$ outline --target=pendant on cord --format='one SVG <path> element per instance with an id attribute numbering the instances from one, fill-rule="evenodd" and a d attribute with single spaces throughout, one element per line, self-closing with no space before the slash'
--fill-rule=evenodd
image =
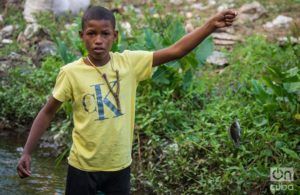
<path id="1" fill-rule="evenodd" d="M 120 113 L 121 111 L 120 101 L 119 97 L 120 89 L 120 83 L 119 72 L 118 70 L 114 70 L 113 66 L 113 62 L 111 62 L 111 65 L 113 70 L 116 74 L 117 84 L 117 88 L 116 92 L 114 92 L 110 84 L 109 83 L 109 82 L 105 73 L 101 73 L 101 72 L 89 58 L 88 55 L 86 58 L 88 61 L 96 70 L 102 77 L 105 81 L 106 85 L 108 86 L 109 90 L 113 96 L 117 105 L 117 108 Z M 113 61 L 113 59 L 111 56 L 111 61 Z"/>
<path id="2" fill-rule="evenodd" d="M 119 73 L 119 71 L 118 70 L 114 71 L 116 72 L 117 85 L 117 89 L 116 92 L 114 92 L 110 84 L 109 83 L 109 82 L 105 73 L 101 75 L 103 76 L 102 77 L 105 81 L 109 89 L 109 90 L 113 96 L 116 102 L 117 106 L 119 112 L 121 112 L 120 101 L 119 97 L 120 89 Z"/>

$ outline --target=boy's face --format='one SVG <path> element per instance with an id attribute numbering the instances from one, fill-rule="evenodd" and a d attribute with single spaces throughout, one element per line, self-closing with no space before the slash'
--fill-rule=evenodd
<path id="1" fill-rule="evenodd" d="M 90 21 L 86 21 L 83 31 L 79 32 L 80 36 L 84 43 L 90 57 L 92 57 L 96 60 L 102 60 L 108 56 L 113 44 L 113 43 L 117 38 L 117 34 L 119 33 L 113 29 L 112 23 L 108 20 L 88 20 Z"/>

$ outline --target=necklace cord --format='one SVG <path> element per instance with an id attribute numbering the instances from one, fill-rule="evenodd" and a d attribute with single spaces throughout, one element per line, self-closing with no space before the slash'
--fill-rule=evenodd
<path id="1" fill-rule="evenodd" d="M 111 55 L 110 57 L 112 70 L 116 73 L 117 84 L 117 88 L 116 92 L 114 92 L 110 84 L 109 83 L 109 82 L 105 73 L 103 73 L 98 69 L 97 68 L 95 64 L 90 60 L 88 56 L 86 58 L 88 61 L 96 70 L 101 76 L 105 82 L 109 89 L 109 90 L 113 96 L 116 102 L 118 110 L 121 112 L 120 102 L 119 98 L 120 88 L 119 76 L 119 72 L 118 70 L 114 70 L 113 65 L 113 59 Z"/>

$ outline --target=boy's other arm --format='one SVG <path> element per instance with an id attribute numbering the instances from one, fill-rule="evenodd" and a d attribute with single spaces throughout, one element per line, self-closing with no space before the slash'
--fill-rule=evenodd
<path id="1" fill-rule="evenodd" d="M 153 67 L 181 58 L 187 54 L 203 41 L 205 38 L 218 28 L 226 27 L 227 26 L 231 26 L 237 14 L 235 11 L 231 10 L 226 10 L 219 13 L 212 17 L 202 26 L 197 28 L 188 34 L 184 36 L 178 41 L 174 44 L 169 47 L 159 50 L 154 52 L 153 57 Z"/>
<path id="2" fill-rule="evenodd" d="M 23 153 L 19 161 L 17 168 L 18 173 L 21 178 L 24 178 L 30 176 L 31 172 L 30 173 L 30 168 L 31 154 L 36 145 L 38 141 L 45 131 L 49 126 L 52 119 L 53 119 L 56 112 L 61 105 L 63 103 L 50 96 L 46 104 L 40 111 L 34 120 L 28 137 L 25 145 Z"/>

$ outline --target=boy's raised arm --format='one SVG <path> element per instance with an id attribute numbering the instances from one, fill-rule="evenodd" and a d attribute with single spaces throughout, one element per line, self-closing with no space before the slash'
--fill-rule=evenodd
<path id="1" fill-rule="evenodd" d="M 50 123 L 54 116 L 57 110 L 61 105 L 62 103 L 51 96 L 50 97 L 46 104 L 40 111 L 35 119 L 33 123 L 27 140 L 24 149 L 23 153 L 19 161 L 17 168 L 18 175 L 22 178 L 23 178 L 27 177 L 31 175 L 30 166 L 31 158 L 31 154 L 41 136 L 42 136 L 45 130 L 49 127 Z"/>
<path id="2" fill-rule="evenodd" d="M 178 41 L 174 44 L 169 47 L 159 50 L 154 52 L 153 61 L 153 67 L 178 59 L 179 59 L 187 54 L 192 50 L 199 44 L 209 35 L 218 28 L 226 27 L 227 26 L 231 26 L 237 14 L 235 11 L 231 10 L 226 10 L 219 13 L 212 17 L 202 26 L 197 28 L 190 33 L 184 36 Z"/>

